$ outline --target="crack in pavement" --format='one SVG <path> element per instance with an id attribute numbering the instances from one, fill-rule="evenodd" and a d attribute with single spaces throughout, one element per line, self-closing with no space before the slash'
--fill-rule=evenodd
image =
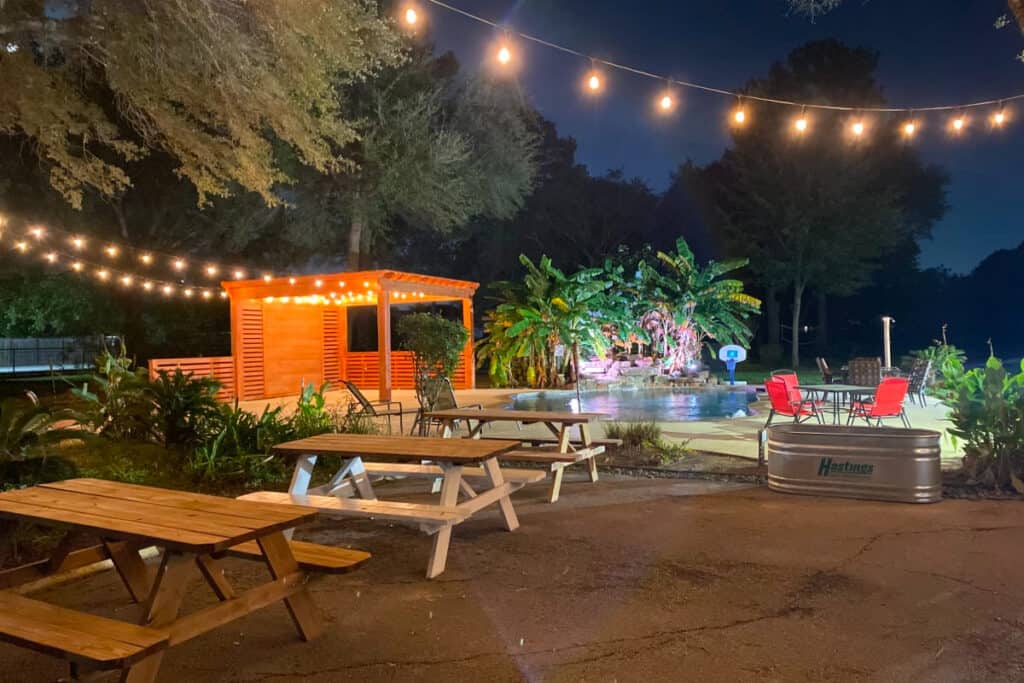
<path id="1" fill-rule="evenodd" d="M 794 604 L 769 613 L 719 624 L 662 630 L 644 635 L 603 640 L 586 643 L 577 643 L 554 648 L 540 648 L 519 652 L 493 651 L 453 658 L 394 661 L 386 660 L 348 663 L 344 666 L 331 669 L 322 668 L 315 671 L 261 672 L 252 681 L 289 677 L 305 678 L 317 675 L 348 672 L 354 669 L 435 666 L 463 664 L 496 657 L 508 657 L 515 659 L 539 655 L 550 655 L 582 649 L 624 645 L 630 643 L 645 643 L 625 653 L 620 649 L 594 656 L 560 662 L 559 666 L 582 664 L 626 655 L 633 656 L 645 651 L 662 646 L 678 637 L 707 632 L 719 632 L 769 620 L 780 619 L 795 615 L 809 614 L 814 611 Z"/>

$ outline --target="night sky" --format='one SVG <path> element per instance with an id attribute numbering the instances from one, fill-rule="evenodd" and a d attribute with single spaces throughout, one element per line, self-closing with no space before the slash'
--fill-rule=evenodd
<path id="1" fill-rule="evenodd" d="M 676 0 L 519 0 L 451 0 L 451 4 L 487 18 L 506 22 L 519 30 L 599 57 L 678 78 L 731 89 L 739 88 L 751 77 L 765 75 L 771 63 L 807 41 L 829 37 L 881 51 L 879 78 L 891 105 L 922 106 L 985 100 L 1024 92 L 1024 64 L 1014 58 L 1024 47 L 1024 39 L 1014 25 L 997 31 L 993 21 L 1007 9 L 1003 0 L 848 0 L 842 8 L 812 23 L 807 18 L 788 14 L 785 0 L 724 0 L 680 3 Z M 613 168 L 644 179 L 659 192 L 667 186 L 670 172 L 687 159 L 703 164 L 719 157 L 728 142 L 724 117 L 732 104 L 727 98 L 688 90 L 681 93 L 681 109 L 670 121 L 654 114 L 652 104 L 661 84 L 618 71 L 607 72 L 607 90 L 599 99 L 580 95 L 580 83 L 590 63 L 532 43 L 517 42 L 518 80 L 525 95 L 542 114 L 556 123 L 560 133 L 578 139 L 580 160 L 596 175 Z M 995 249 L 1016 247 L 1024 238 L 1020 214 L 1024 200 L 1020 175 L 1024 151 L 1024 100 L 1016 107 L 1016 121 L 1005 130 L 991 134 L 977 109 L 970 132 L 958 140 L 946 135 L 947 114 L 923 118 L 925 129 L 917 142 L 926 160 L 941 164 L 950 173 L 949 200 L 951 209 L 923 247 L 922 266 L 943 265 L 964 274 Z M 478 69 L 496 33 L 487 27 L 428 4 L 429 30 L 439 49 L 454 51 L 466 69 Z"/>

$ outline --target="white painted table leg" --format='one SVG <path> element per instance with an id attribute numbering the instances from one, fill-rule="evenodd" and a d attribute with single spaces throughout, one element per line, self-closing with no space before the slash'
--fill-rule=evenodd
<path id="1" fill-rule="evenodd" d="M 557 502 L 559 498 L 561 485 L 564 471 L 564 464 L 560 463 L 556 463 L 553 467 L 552 486 L 550 491 L 549 502 L 553 503 Z"/>
<path id="2" fill-rule="evenodd" d="M 306 495 L 309 489 L 313 471 L 317 462 L 317 455 L 303 455 L 298 458 L 288 490 L 289 494 L 296 495 Z M 288 529 L 284 533 L 287 540 L 291 540 L 295 529 Z"/>
<path id="3" fill-rule="evenodd" d="M 427 579 L 434 578 L 442 573 L 445 569 L 452 531 L 452 525 L 448 524 L 441 528 L 434 536 L 433 546 L 427 569 Z M 440 506 L 449 508 L 454 507 L 458 504 L 458 498 L 462 476 L 462 466 L 442 465 L 445 470 L 442 484 Z"/>
<path id="4" fill-rule="evenodd" d="M 507 530 L 513 531 L 519 527 L 519 522 L 510 497 L 508 494 L 498 500 Z M 502 486 L 505 481 L 496 457 L 483 462 L 483 467 L 487 475 L 492 488 L 496 488 Z"/>

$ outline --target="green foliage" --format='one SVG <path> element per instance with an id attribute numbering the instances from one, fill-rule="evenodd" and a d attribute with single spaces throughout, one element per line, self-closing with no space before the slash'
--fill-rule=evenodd
<path id="1" fill-rule="evenodd" d="M 522 283 L 500 282 L 492 285 L 498 292 L 498 305 L 485 319 L 485 338 L 478 348 L 478 362 L 487 364 L 492 383 L 497 387 L 512 382 L 525 382 L 531 386 L 553 386 L 559 383 L 559 374 L 571 359 L 577 359 L 581 348 L 603 354 L 608 343 L 602 329 L 602 313 L 607 307 L 606 291 L 611 287 L 598 269 L 585 269 L 568 277 L 551 263 L 551 259 L 544 255 L 536 265 L 524 254 L 519 259 L 527 271 Z M 555 352 L 561 344 L 573 354 L 559 362 Z"/>
<path id="2" fill-rule="evenodd" d="M 172 375 L 165 371 L 160 371 L 156 380 L 151 383 L 150 387 L 157 418 L 157 426 L 166 445 L 176 445 L 193 446 L 201 442 L 208 434 L 212 422 L 217 416 L 219 405 L 215 397 L 220 388 L 220 383 L 212 377 L 198 377 L 184 374 L 179 368 Z"/>
<path id="3" fill-rule="evenodd" d="M 13 337 L 79 336 L 114 332 L 119 330 L 121 320 L 116 311 L 112 311 L 106 298 L 99 295 L 91 285 L 69 275 L 39 272 L 19 269 L 0 279 L 0 336 Z"/>
<path id="4" fill-rule="evenodd" d="M 931 360 L 933 371 L 940 378 L 947 368 L 953 369 L 957 366 L 962 367 L 967 360 L 965 352 L 957 347 L 934 339 L 929 347 L 911 352 L 911 356 L 917 359 Z"/>
<path id="5" fill-rule="evenodd" d="M 654 451 L 660 464 L 670 464 L 690 452 L 686 443 L 678 444 L 668 442 L 663 438 L 661 429 L 654 421 L 640 422 L 622 422 L 613 421 L 605 423 L 605 435 L 609 438 L 622 440 L 622 449 L 636 453 L 647 451 Z"/>
<path id="6" fill-rule="evenodd" d="M 944 366 L 941 397 L 950 410 L 949 417 L 954 426 L 949 432 L 964 444 L 966 469 L 977 480 L 1003 489 L 1012 488 L 1024 494 L 1024 361 L 1018 374 L 1010 374 L 999 359 L 991 356 L 984 367 L 966 371 L 959 359 L 953 358 Z"/>
<path id="7" fill-rule="evenodd" d="M 3 41 L 19 48 L 0 57 L 0 133 L 24 136 L 39 148 L 39 157 L 46 160 L 52 186 L 77 208 L 89 187 L 106 196 L 117 196 L 133 183 L 126 166 L 152 150 L 163 150 L 178 163 L 177 173 L 195 185 L 201 203 L 208 195 L 223 196 L 238 188 L 258 193 L 267 204 L 279 203 L 271 187 L 289 179 L 277 161 L 274 144 L 286 146 L 306 165 L 326 172 L 352 163 L 354 159 L 336 153 L 357 138 L 356 123 L 344 116 L 336 85 L 357 80 L 401 59 L 400 39 L 372 4 L 361 0 L 224 2 L 220 0 L 96 0 L 90 3 L 65 3 L 62 13 L 49 12 L 39 0 L 7 0 L 4 7 Z M 96 93 L 109 93 L 107 99 L 96 101 Z"/>
<path id="8" fill-rule="evenodd" d="M 403 349 L 413 353 L 417 394 L 423 406 L 429 410 L 434 404 L 441 385 L 438 380 L 452 377 L 465 349 L 469 334 L 462 324 L 448 320 L 439 315 L 427 313 L 416 313 L 405 316 L 398 321 L 397 332 Z"/>
<path id="9" fill-rule="evenodd" d="M 72 392 L 85 406 L 79 411 L 79 422 L 96 434 L 115 440 L 134 440 L 139 441 L 158 440 L 160 436 L 153 392 L 144 369 L 135 367 L 134 360 L 128 356 L 123 347 L 119 356 L 106 351 L 97 359 L 97 369 L 94 375 L 80 387 L 73 388 Z"/>
<path id="10" fill-rule="evenodd" d="M 34 395 L 30 394 L 28 399 L 9 398 L 0 402 L 0 489 L 14 488 L 52 480 L 74 476 L 74 468 L 64 458 L 51 456 L 49 447 L 63 440 L 73 439 L 81 441 L 88 437 L 81 430 L 62 426 L 74 417 L 69 411 L 52 411 L 38 403 Z"/>
<path id="11" fill-rule="evenodd" d="M 295 412 L 292 417 L 292 426 L 293 438 L 298 439 L 304 438 L 333 431 L 333 417 L 326 407 L 326 402 L 324 394 L 328 391 L 330 385 L 325 382 L 318 389 L 313 383 L 303 383 L 297 403 Z"/>

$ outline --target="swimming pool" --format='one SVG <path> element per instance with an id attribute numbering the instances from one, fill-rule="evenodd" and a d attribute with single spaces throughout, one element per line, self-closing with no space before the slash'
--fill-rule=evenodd
<path id="1" fill-rule="evenodd" d="M 727 418 L 751 415 L 750 404 L 757 400 L 755 390 L 751 387 L 723 388 L 696 389 L 672 388 L 596 391 L 581 393 L 582 407 L 577 406 L 575 391 L 541 391 L 515 394 L 509 408 L 523 410 L 546 410 L 582 412 L 588 411 L 608 414 L 613 419 L 627 421 L 689 421 Z"/>

